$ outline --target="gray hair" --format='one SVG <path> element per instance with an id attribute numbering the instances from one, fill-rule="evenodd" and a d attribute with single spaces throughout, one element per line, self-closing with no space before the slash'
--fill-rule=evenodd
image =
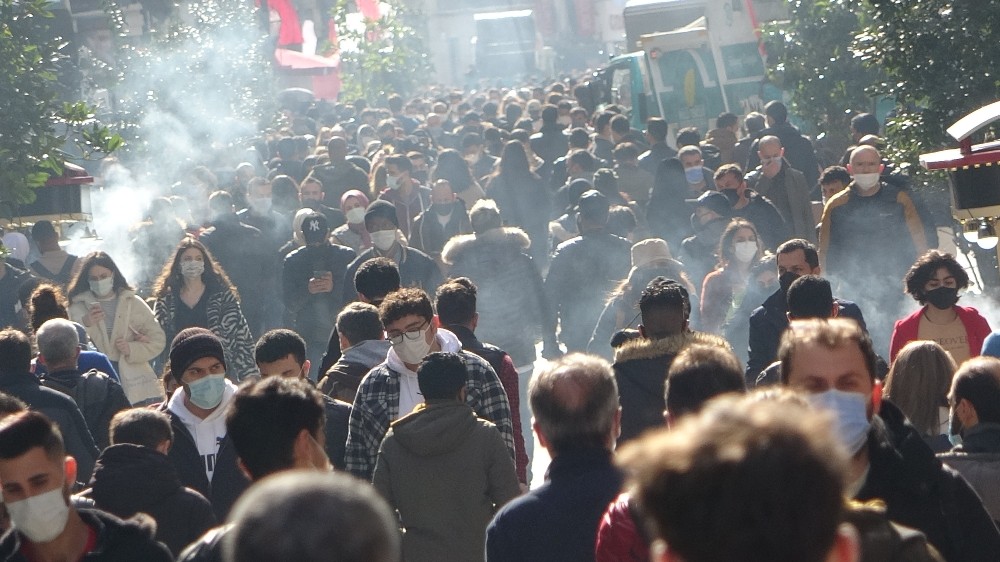
<path id="1" fill-rule="evenodd" d="M 697 146 L 693 145 L 688 145 L 681 148 L 678 152 L 678 158 L 689 155 L 697 155 L 698 157 L 702 157 L 702 153 L 701 149 Z"/>
<path id="2" fill-rule="evenodd" d="M 249 489 L 234 506 L 229 519 L 234 526 L 224 539 L 223 548 L 224 560 L 246 562 L 289 560 L 300 562 L 317 562 L 333 560 L 340 562 L 398 562 L 400 557 L 399 532 L 391 509 L 371 486 L 345 474 L 295 471 L 285 471 L 264 479 Z"/>
<path id="3" fill-rule="evenodd" d="M 765 145 L 775 145 L 780 148 L 783 146 L 779 137 L 772 135 L 766 135 L 761 138 L 759 142 L 759 147 L 763 147 Z"/>
<path id="4" fill-rule="evenodd" d="M 66 319 L 56 318 L 44 322 L 36 333 L 36 344 L 40 354 L 48 364 L 63 365 L 75 360 L 75 355 L 79 347 L 79 336 L 75 325 Z"/>
<path id="5" fill-rule="evenodd" d="M 529 383 L 528 396 L 531 411 L 542 433 L 554 451 L 590 446 L 607 447 L 610 440 L 618 436 L 612 434 L 619 405 L 618 389 L 610 364 L 604 359 L 575 352 L 551 363 L 548 367 L 534 375 Z"/>

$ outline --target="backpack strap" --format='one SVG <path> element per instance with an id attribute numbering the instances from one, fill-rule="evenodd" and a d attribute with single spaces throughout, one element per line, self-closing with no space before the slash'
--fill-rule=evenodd
<path id="1" fill-rule="evenodd" d="M 82 376 L 76 388 L 76 400 L 81 412 L 86 412 L 89 405 L 94 404 L 101 405 L 106 404 L 110 394 L 110 377 L 94 368 L 80 375 Z"/>

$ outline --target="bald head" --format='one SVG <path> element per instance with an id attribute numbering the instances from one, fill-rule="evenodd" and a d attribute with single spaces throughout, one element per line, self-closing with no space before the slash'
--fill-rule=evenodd
<path id="1" fill-rule="evenodd" d="M 783 148 L 780 140 L 777 136 L 771 135 L 766 135 L 760 139 L 759 147 L 762 151 L 765 147 L 769 148 L 778 149 Z"/>
<path id="2" fill-rule="evenodd" d="M 531 380 L 528 391 L 530 407 L 535 419 L 534 427 L 544 445 L 553 456 L 570 449 L 585 447 L 599 447 L 610 448 L 619 435 L 620 418 L 617 386 L 610 365 L 603 359 L 582 354 L 571 354 L 550 364 L 546 369 L 536 374 Z"/>
<path id="3" fill-rule="evenodd" d="M 881 163 L 881 157 L 879 152 L 875 147 L 868 145 L 861 145 L 853 150 L 850 157 L 850 163 L 852 166 L 856 166 L 860 163 L 876 162 L 876 164 Z"/>

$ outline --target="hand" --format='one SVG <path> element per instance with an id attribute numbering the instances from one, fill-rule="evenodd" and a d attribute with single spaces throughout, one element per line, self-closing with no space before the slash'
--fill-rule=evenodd
<path id="1" fill-rule="evenodd" d="M 84 319 L 87 326 L 96 326 L 97 324 L 105 319 L 105 314 L 102 307 L 98 304 L 93 306 L 89 307 L 88 312 Z"/>
<path id="2" fill-rule="evenodd" d="M 150 337 L 144 334 L 139 333 L 134 336 L 134 341 L 137 341 L 141 343 L 150 343 L 151 341 Z"/>
<path id="3" fill-rule="evenodd" d="M 327 274 L 321 277 L 316 277 L 310 278 L 308 289 L 310 294 L 327 293 L 332 292 L 334 284 L 333 283 L 332 274 Z"/>
<path id="4" fill-rule="evenodd" d="M 119 353 L 125 357 L 129 356 L 130 352 L 130 348 L 129 344 L 124 337 L 120 337 L 115 340 L 115 346 Z"/>

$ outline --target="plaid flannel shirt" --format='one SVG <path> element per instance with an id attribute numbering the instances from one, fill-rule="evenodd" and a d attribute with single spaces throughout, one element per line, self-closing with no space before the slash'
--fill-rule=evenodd
<path id="1" fill-rule="evenodd" d="M 390 368 L 386 361 L 371 370 L 363 379 L 358 390 L 350 418 L 345 460 L 346 468 L 352 474 L 367 481 L 371 481 L 380 445 L 392 421 L 397 418 L 400 395 L 400 374 Z M 466 387 L 466 403 L 475 411 L 477 416 L 495 424 L 501 433 L 512 457 L 515 458 L 512 420 L 510 406 L 504 389 L 497 375 L 488 362 L 473 353 L 461 351 L 460 355 L 469 375 Z"/>

